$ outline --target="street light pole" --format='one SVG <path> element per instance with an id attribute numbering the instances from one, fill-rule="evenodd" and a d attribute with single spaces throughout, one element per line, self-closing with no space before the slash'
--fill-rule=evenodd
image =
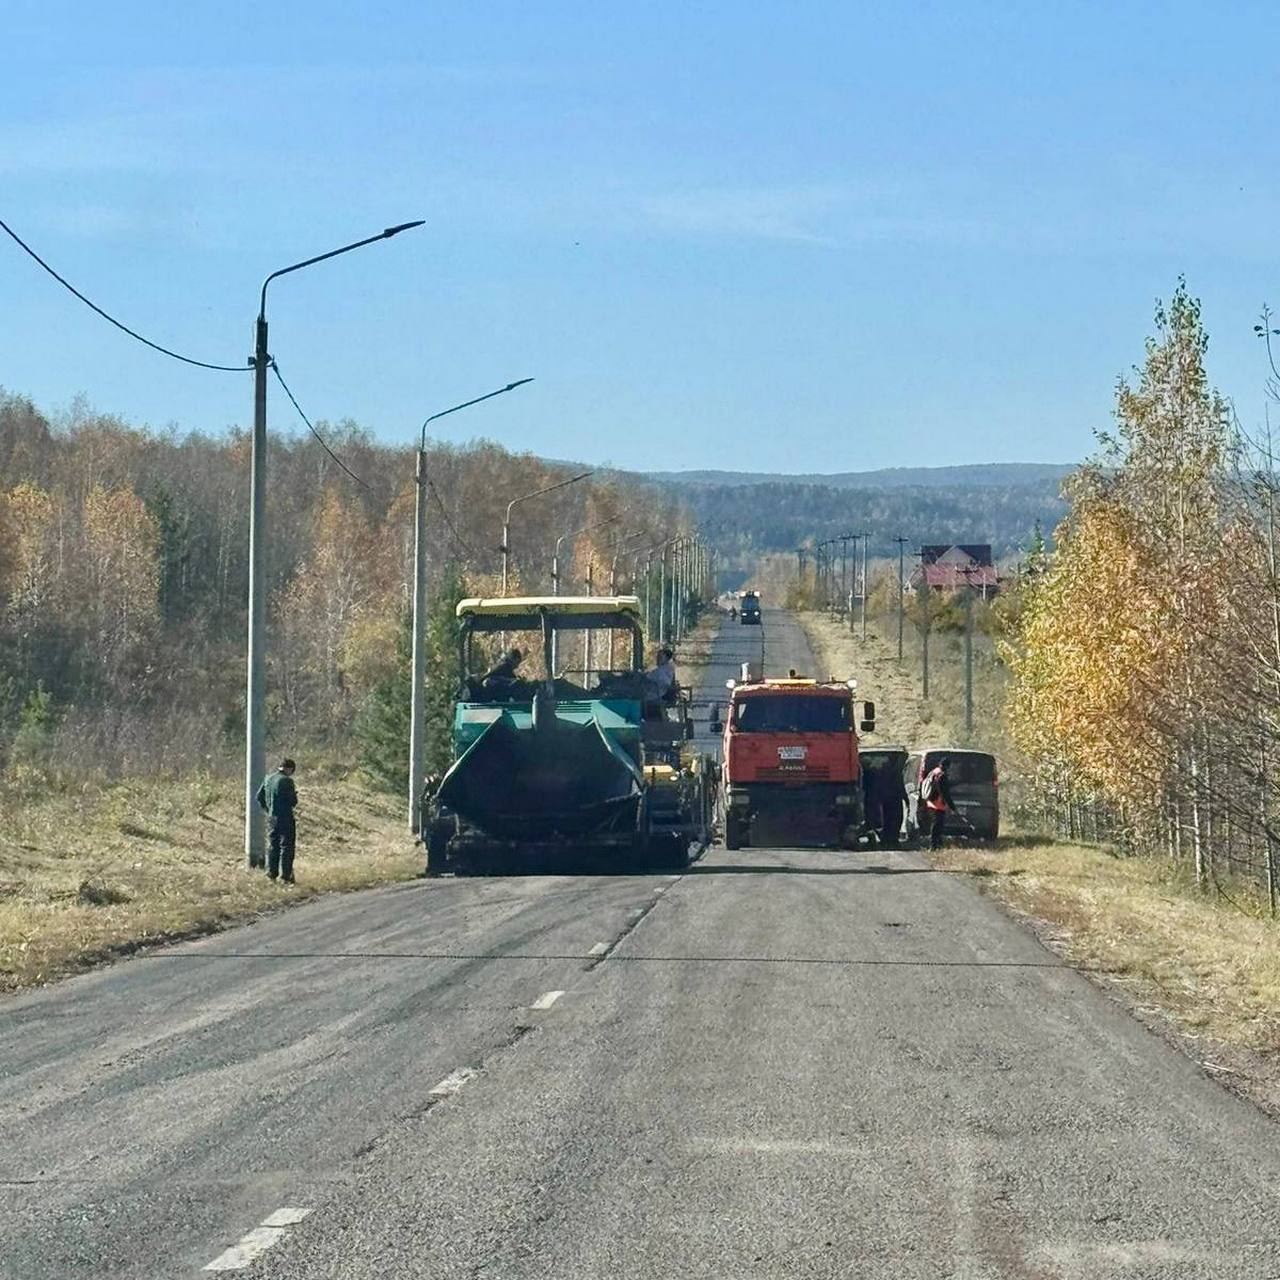
<path id="1" fill-rule="evenodd" d="M 260 294 L 260 307 L 255 326 L 255 346 L 251 363 L 254 370 L 254 416 L 251 446 L 251 471 L 247 645 L 245 796 L 244 834 L 246 862 L 250 868 L 260 867 L 264 861 L 265 815 L 256 802 L 256 792 L 265 774 L 266 671 L 265 666 L 266 596 L 265 551 L 265 473 L 267 438 L 267 372 L 271 365 L 265 307 L 268 284 L 279 277 L 423 225 L 422 220 L 392 226 L 374 235 L 276 271 L 264 278 Z"/>
<path id="2" fill-rule="evenodd" d="M 901 662 L 903 657 L 904 620 L 905 614 L 905 550 L 906 538 L 899 536 L 894 539 L 899 548 L 898 605 L 897 658 Z"/>
<path id="3" fill-rule="evenodd" d="M 660 544 L 657 549 L 660 553 L 659 598 L 659 614 L 658 641 L 659 645 L 667 645 L 668 636 L 667 575 L 666 571 L 667 549 L 678 539 L 672 538 Z"/>
<path id="4" fill-rule="evenodd" d="M 510 526 L 511 514 L 514 507 L 529 500 L 561 489 L 591 476 L 593 472 L 589 471 L 560 481 L 515 498 L 507 506 L 502 528 L 501 557 L 501 593 L 504 598 L 507 594 L 508 582 L 508 570 L 510 554 Z"/>
<path id="5" fill-rule="evenodd" d="M 409 829 L 415 835 L 421 826 L 420 805 L 425 778 L 423 763 L 423 747 L 425 720 L 425 668 L 427 491 L 428 487 L 426 441 L 426 431 L 429 423 L 529 383 L 533 379 L 521 379 L 496 390 L 429 416 L 421 425 L 415 474 L 415 537 L 414 542 L 409 773 Z"/>
<path id="6" fill-rule="evenodd" d="M 867 636 L 868 588 L 868 555 L 869 533 L 864 531 L 861 535 L 862 567 L 861 574 L 861 641 L 865 643 Z"/>

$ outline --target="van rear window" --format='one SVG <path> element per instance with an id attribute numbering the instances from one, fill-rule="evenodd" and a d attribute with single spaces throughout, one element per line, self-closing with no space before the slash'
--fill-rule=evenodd
<path id="1" fill-rule="evenodd" d="M 802 695 L 769 695 L 743 698 L 734 704 L 734 725 L 738 731 L 767 733 L 790 732 L 798 733 L 847 731 L 850 727 L 850 701 L 841 697 Z"/>
<path id="2" fill-rule="evenodd" d="M 970 754 L 950 754 L 949 759 L 948 776 L 951 782 L 961 784 L 971 783 L 982 784 L 991 784 L 995 776 L 995 762 L 992 756 L 979 753 Z M 941 761 L 942 755 L 930 755 L 926 761 L 925 772 L 932 770 Z"/>

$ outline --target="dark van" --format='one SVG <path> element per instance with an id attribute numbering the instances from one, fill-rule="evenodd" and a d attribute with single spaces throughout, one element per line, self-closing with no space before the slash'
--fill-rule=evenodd
<path id="1" fill-rule="evenodd" d="M 920 800 L 920 786 L 924 778 L 946 756 L 950 762 L 948 773 L 953 801 L 960 818 L 950 817 L 948 833 L 993 841 L 999 834 L 998 768 L 995 757 L 990 753 L 966 749 L 941 747 L 914 752 L 908 757 L 904 770 L 904 782 L 908 798 L 908 831 L 910 835 L 929 836 L 932 814 Z"/>

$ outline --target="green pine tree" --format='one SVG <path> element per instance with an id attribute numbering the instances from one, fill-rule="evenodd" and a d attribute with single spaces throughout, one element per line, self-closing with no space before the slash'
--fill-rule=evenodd
<path id="1" fill-rule="evenodd" d="M 412 615 L 406 611 L 397 637 L 395 671 L 371 691 L 358 713 L 354 727 L 360 766 L 376 783 L 393 792 L 401 792 L 407 787 L 412 681 Z M 424 762 L 427 773 L 440 772 L 449 764 L 454 700 L 458 683 L 456 652 L 456 605 L 466 592 L 461 573 L 456 568 L 447 568 L 429 603 L 425 635 Z"/>

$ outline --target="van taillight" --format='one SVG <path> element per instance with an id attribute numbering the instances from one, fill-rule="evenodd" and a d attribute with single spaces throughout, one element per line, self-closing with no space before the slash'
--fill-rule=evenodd
<path id="1" fill-rule="evenodd" d="M 999 783 L 998 767 L 993 759 L 992 772 L 992 783 L 993 787 L 998 787 Z"/>

